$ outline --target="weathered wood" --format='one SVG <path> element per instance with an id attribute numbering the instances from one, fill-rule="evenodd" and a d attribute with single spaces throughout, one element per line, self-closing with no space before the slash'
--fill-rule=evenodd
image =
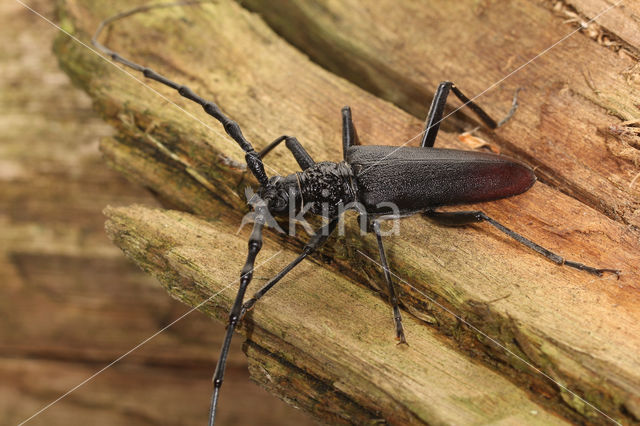
<path id="1" fill-rule="evenodd" d="M 631 54 L 637 60 L 640 56 L 640 33 L 639 28 L 640 4 L 632 1 L 625 1 L 599 17 L 595 25 L 591 25 L 587 34 L 601 43 L 616 50 L 622 49 Z M 566 2 L 558 1 L 554 3 L 554 9 L 559 10 L 569 18 L 576 18 L 571 12 L 575 13 L 580 17 L 582 22 L 587 22 L 612 4 L 604 0 L 567 0 Z M 637 72 L 635 78 L 637 82 Z"/>
<path id="2" fill-rule="evenodd" d="M 106 166 L 98 150 L 99 139 L 114 132 L 91 108 L 89 96 L 71 85 L 68 78 L 60 69 L 50 47 L 57 30 L 16 1 L 0 2 L 0 97 L 0 425 L 17 425 L 187 311 L 185 305 L 169 298 L 155 280 L 138 269 L 105 237 L 103 209 L 106 204 L 121 205 L 135 202 L 157 205 L 149 193 Z M 93 424 L 97 425 L 204 424 L 211 386 L 211 375 L 224 327 L 195 312 L 27 423 L 37 425 Z M 295 411 L 249 381 L 246 358 L 238 341 L 231 356 L 224 402 L 220 412 L 220 424 L 248 424 L 258 414 L 266 425 L 313 424 L 310 416 Z M 54 4 L 49 0 L 34 0 L 27 3 L 38 12 L 55 21 Z"/>
<path id="3" fill-rule="evenodd" d="M 388 240 L 391 269 L 410 283 L 400 283 L 402 304 L 418 317 L 433 323 L 462 350 L 507 375 L 566 417 L 604 423 L 607 419 L 579 398 L 558 387 L 473 329 L 465 326 L 433 301 L 456 313 L 612 417 L 627 422 L 640 418 L 639 336 L 640 312 L 637 263 L 640 250 L 638 232 L 539 182 L 530 192 L 515 198 L 476 207 L 544 245 L 580 262 L 623 269 L 622 279 L 600 278 L 556 266 L 482 225 L 469 229 L 436 228 L 419 217 L 404 220 L 400 237 Z M 107 35 L 110 47 L 189 86 L 215 101 L 239 123 L 258 149 L 283 132 L 297 136 L 315 159 L 340 160 L 340 133 L 339 108 L 346 103 L 352 106 L 359 134 L 364 143 L 402 143 L 421 131 L 421 121 L 323 70 L 278 38 L 261 20 L 226 0 L 214 5 L 155 11 L 122 21 Z M 212 132 L 74 42 L 61 38 L 56 48 L 66 71 L 93 96 L 99 110 L 119 129 L 119 137 L 105 141 L 102 148 L 109 161 L 129 177 L 149 187 L 170 204 L 210 218 L 218 226 L 235 231 L 244 212 L 244 186 L 251 181 L 233 162 L 242 162 L 241 152 L 233 142 L 221 136 L 220 126 L 176 94 L 156 85 L 152 86 L 211 125 Z M 333 259 L 332 265 L 320 265 L 299 284 L 322 287 L 326 269 L 343 273 L 353 281 L 376 288 L 382 281 L 379 268 L 360 254 L 376 255 L 375 241 L 348 228 L 345 236 L 322 252 Z M 62 18 L 65 28 L 85 39 L 100 19 L 131 6 L 68 1 Z M 298 168 L 285 149 L 270 154 L 267 164 L 284 174 Z M 227 268 L 233 261 L 237 274 L 245 254 L 231 249 L 226 257 L 209 260 Z M 496 141 L 509 140 L 509 129 L 527 127 L 519 112 L 512 124 L 494 133 Z M 488 98 L 484 103 L 495 116 L 512 92 L 504 90 L 500 102 Z M 439 146 L 461 147 L 454 133 L 443 132 Z M 561 176 L 563 163 L 549 161 L 547 175 Z M 299 247 L 302 242 L 272 235 L 286 248 Z M 305 295 L 286 291 L 288 303 L 295 303 Z M 560 91 L 561 104 L 578 99 Z M 562 140 L 562 129 L 553 125 L 554 140 Z M 257 313 L 267 314 L 256 307 L 255 327 L 264 327 Z M 578 126 L 568 132 L 581 136 L 584 129 Z M 370 21 L 367 25 L 373 28 L 383 23 Z M 346 318 L 350 311 L 332 313 Z M 399 47 L 391 43 L 386 47 L 389 52 Z M 488 54 L 488 62 L 499 60 Z M 526 93 L 536 92 L 534 84 Z"/>
<path id="4" fill-rule="evenodd" d="M 294 403 L 308 409 L 330 424 L 362 424 L 385 418 L 389 424 L 480 424 L 504 422 L 508 424 L 531 424 L 564 423 L 530 400 L 527 394 L 505 378 L 485 367 L 474 363 L 450 346 L 443 344 L 436 332 L 410 316 L 405 321 L 406 331 L 412 338 L 411 346 L 396 346 L 389 338 L 389 307 L 369 290 L 352 284 L 341 275 L 308 262 L 297 268 L 283 286 L 261 301 L 261 308 L 251 311 L 242 330 L 255 346 L 246 353 L 253 359 L 252 376 Z M 236 262 L 226 260 L 241 256 L 246 249 L 246 235 L 249 229 L 236 236 L 234 223 L 218 222 L 211 224 L 186 213 L 135 207 L 107 209 L 107 232 L 119 247 L 146 271 L 157 277 L 174 296 L 210 315 L 223 320 L 227 315 L 235 296 L 238 274 Z M 297 254 L 297 250 L 284 249 L 276 242 L 267 241 L 261 250 L 262 260 L 256 264 L 255 277 L 272 276 Z M 302 279 L 312 273 L 313 279 Z"/>
<path id="5" fill-rule="evenodd" d="M 637 64 L 638 44 L 607 47 L 607 37 L 603 40 L 595 23 L 586 31 L 593 31 L 595 41 L 578 33 L 547 50 L 577 27 L 613 3 L 592 0 L 579 2 L 588 11 L 584 20 L 557 1 L 535 2 L 524 0 L 509 2 L 479 3 L 474 0 L 458 1 L 377 1 L 375 7 L 363 0 L 314 2 L 284 0 L 269 2 L 243 0 L 244 4 L 261 13 L 275 29 L 312 58 L 331 70 L 419 117 L 425 117 L 435 87 L 441 80 L 451 80 L 469 95 L 483 94 L 479 100 L 497 118 L 507 110 L 512 93 L 518 86 L 523 88 L 517 118 L 495 134 L 482 135 L 503 147 L 504 152 L 521 157 L 534 166 L 540 178 L 588 205 L 623 223 L 640 227 L 640 185 L 629 186 L 638 172 L 639 156 L 633 161 L 620 154 L 615 145 L 624 143 L 597 131 L 625 120 L 640 119 L 640 69 Z M 628 40 L 637 41 L 640 24 L 634 16 L 633 1 L 604 15 L 609 33 L 615 35 L 618 27 Z M 473 116 L 467 109 L 459 113 L 467 124 Z M 520 66 L 540 54 L 531 65 L 517 71 Z M 508 76 L 504 83 L 493 89 L 493 84 Z M 398 144 L 406 141 L 390 135 Z M 560 9 L 552 10 L 555 2 Z"/>

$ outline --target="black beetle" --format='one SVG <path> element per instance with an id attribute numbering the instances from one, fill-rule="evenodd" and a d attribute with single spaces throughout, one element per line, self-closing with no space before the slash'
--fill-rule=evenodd
<path id="1" fill-rule="evenodd" d="M 393 312 L 398 343 L 406 343 L 399 306 L 385 255 L 380 228 L 380 220 L 421 213 L 437 223 L 448 226 L 457 226 L 486 221 L 507 235 L 560 265 L 565 265 L 600 276 L 605 272 L 619 274 L 619 270 L 596 268 L 565 259 L 512 231 L 480 211 L 437 212 L 436 207 L 496 200 L 516 195 L 528 190 L 537 179 L 529 166 L 506 156 L 480 152 L 433 148 L 450 91 L 475 113 L 488 128 L 495 129 L 510 119 L 517 107 L 517 91 L 509 114 L 498 123 L 450 82 L 440 82 L 429 111 L 420 147 L 359 146 L 349 106 L 342 109 L 343 162 L 315 162 L 295 137 L 282 135 L 258 153 L 244 136 L 238 124 L 227 117 L 216 104 L 199 96 L 187 87 L 176 83 L 150 69 L 129 60 L 99 43 L 97 39 L 103 28 L 115 20 L 152 8 L 199 3 L 195 0 L 138 7 L 102 21 L 92 39 L 93 45 L 113 60 L 140 72 L 145 76 L 177 90 L 180 95 L 202 106 L 205 112 L 220 122 L 229 136 L 244 150 L 247 166 L 260 184 L 260 189 L 249 202 L 254 208 L 254 225 L 248 244 L 248 255 L 240 276 L 240 285 L 229 317 L 227 330 L 213 379 L 214 385 L 208 424 L 213 425 L 227 357 L 234 330 L 243 316 L 271 288 L 300 262 L 324 243 L 336 228 L 340 214 L 351 206 L 358 209 L 368 230 L 375 233 Z M 252 278 L 255 259 L 262 246 L 262 229 L 272 215 L 286 216 L 303 211 L 324 217 L 329 220 L 312 236 L 300 255 L 270 280 L 249 299 L 244 301 L 245 292 Z M 283 141 L 303 171 L 286 176 L 267 176 L 261 159 Z"/>

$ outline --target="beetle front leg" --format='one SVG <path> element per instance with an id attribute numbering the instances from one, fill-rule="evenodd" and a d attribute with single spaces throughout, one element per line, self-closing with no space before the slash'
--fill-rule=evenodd
<path id="1" fill-rule="evenodd" d="M 440 224 L 446 226 L 460 226 L 485 221 L 515 240 L 537 252 L 558 265 L 564 265 L 591 273 L 598 276 L 602 276 L 606 272 L 613 273 L 619 276 L 621 271 L 616 269 L 602 268 L 591 267 L 575 261 L 568 260 L 528 239 L 504 226 L 481 211 L 435 212 L 437 211 L 426 211 L 425 216 Z"/>
<path id="2" fill-rule="evenodd" d="M 283 141 L 287 141 L 284 143 L 293 155 L 302 170 L 304 170 L 314 165 L 316 163 L 296 138 L 284 135 L 277 138 L 258 153 L 260 159 L 264 158 L 268 153 Z"/>
<path id="3" fill-rule="evenodd" d="M 309 255 L 324 244 L 329 237 L 336 229 L 338 222 L 338 218 L 332 218 L 330 222 L 319 229 L 316 232 L 305 246 L 301 254 L 284 268 L 275 276 L 271 279 L 253 295 L 250 299 L 243 303 L 241 309 L 240 318 L 243 318 L 247 311 L 251 310 L 257 301 L 261 298 L 277 283 L 290 271 L 298 264 Z"/>
<path id="4" fill-rule="evenodd" d="M 248 254 L 240 276 L 240 284 L 233 304 L 229 314 L 226 332 L 225 336 L 218 360 L 213 378 L 213 383 L 214 387 L 210 405 L 208 426 L 214 426 L 217 405 L 226 367 L 226 363 L 234 331 L 239 321 L 243 301 L 246 290 L 253 278 L 254 266 L 256 258 L 262 247 L 263 241 L 263 229 L 268 211 L 264 205 L 256 207 L 256 214 L 253 229 L 248 242 Z"/>
<path id="5" fill-rule="evenodd" d="M 392 305 L 396 330 L 396 337 L 400 344 L 407 344 L 402 323 L 402 317 L 400 311 L 398 298 L 395 291 L 387 261 L 380 231 L 380 225 L 378 220 L 372 220 L 372 228 L 376 236 L 377 242 L 378 244 L 380 257 L 385 277 L 389 290 L 389 300 Z"/>

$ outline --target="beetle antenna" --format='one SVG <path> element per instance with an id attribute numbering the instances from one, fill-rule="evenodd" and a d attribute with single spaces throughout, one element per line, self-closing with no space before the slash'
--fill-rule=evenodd
<path id="1" fill-rule="evenodd" d="M 205 112 L 220 122 L 223 126 L 225 131 L 241 148 L 245 153 L 245 160 L 248 167 L 261 185 L 265 186 L 269 181 L 259 155 L 248 140 L 243 135 L 239 125 L 224 114 L 216 104 L 199 96 L 188 87 L 177 83 L 150 69 L 127 59 L 97 41 L 103 29 L 115 21 L 135 14 L 157 8 L 191 5 L 204 2 L 192 0 L 167 3 L 161 3 L 137 7 L 115 15 L 102 21 L 99 25 L 91 41 L 94 47 L 109 57 L 114 61 L 140 72 L 146 77 L 159 82 L 174 89 L 182 96 L 202 106 Z"/>
<path id="2" fill-rule="evenodd" d="M 240 285 L 238 289 L 234 303 L 229 314 L 227 327 L 225 336 L 218 360 L 213 378 L 213 382 L 214 388 L 211 400 L 208 425 L 213 426 L 215 419 L 216 410 L 220 391 L 223 381 L 227 358 L 233 333 L 240 319 L 243 301 L 246 290 L 252 279 L 255 260 L 262 246 L 262 230 L 266 221 L 268 211 L 266 202 L 260 202 L 255 205 L 255 216 L 253 229 L 248 242 L 248 255 L 240 276 Z"/>

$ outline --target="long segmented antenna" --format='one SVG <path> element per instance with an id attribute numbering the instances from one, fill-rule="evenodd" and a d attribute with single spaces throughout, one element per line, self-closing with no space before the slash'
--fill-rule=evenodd
<path id="1" fill-rule="evenodd" d="M 213 426 L 215 419 L 216 409 L 220 391 L 224 377 L 226 361 L 234 331 L 239 321 L 244 297 L 246 290 L 252 279 L 255 260 L 262 246 L 262 230 L 265 223 L 268 212 L 265 204 L 261 204 L 255 206 L 255 216 L 253 229 L 248 244 L 248 255 L 240 277 L 240 285 L 232 308 L 229 315 L 229 319 L 223 344 L 218 360 L 213 378 L 213 382 L 214 388 L 211 400 L 209 415 L 209 426 Z"/>
<path id="2" fill-rule="evenodd" d="M 245 159 L 248 167 L 263 187 L 269 183 L 260 156 L 254 149 L 250 142 L 244 137 L 238 124 L 223 114 L 216 104 L 199 96 L 186 86 L 178 84 L 150 69 L 127 59 L 98 42 L 98 38 L 105 27 L 117 20 L 152 9 L 203 3 L 203 1 L 181 1 L 140 6 L 118 14 L 102 21 L 99 25 L 91 41 L 96 48 L 113 60 L 141 73 L 146 77 L 154 80 L 174 89 L 182 96 L 202 106 L 205 112 L 220 122 L 229 136 L 238 143 L 245 153 Z M 255 260 L 262 246 L 262 232 L 268 213 L 268 200 L 261 200 L 254 205 L 255 212 L 254 225 L 248 244 L 248 252 L 246 261 L 240 276 L 240 285 L 232 308 L 230 312 L 226 333 L 213 378 L 214 387 L 210 407 L 208 425 L 213 426 L 215 419 L 216 410 L 230 346 L 234 331 L 239 321 L 242 310 L 243 300 L 247 289 L 252 279 Z"/>
<path id="3" fill-rule="evenodd" d="M 199 96 L 186 86 L 178 84 L 150 69 L 127 59 L 98 42 L 98 38 L 104 28 L 115 21 L 138 13 L 156 8 L 160 8 L 189 5 L 203 3 L 202 1 L 188 1 L 183 1 L 148 5 L 137 7 L 113 16 L 102 21 L 99 25 L 91 41 L 95 48 L 115 61 L 142 73 L 146 77 L 152 79 L 174 89 L 182 96 L 202 106 L 205 112 L 220 122 L 229 136 L 238 143 L 245 153 L 245 160 L 249 169 L 263 186 L 269 182 L 261 159 L 251 144 L 243 135 L 239 125 L 224 114 L 216 104 Z"/>

